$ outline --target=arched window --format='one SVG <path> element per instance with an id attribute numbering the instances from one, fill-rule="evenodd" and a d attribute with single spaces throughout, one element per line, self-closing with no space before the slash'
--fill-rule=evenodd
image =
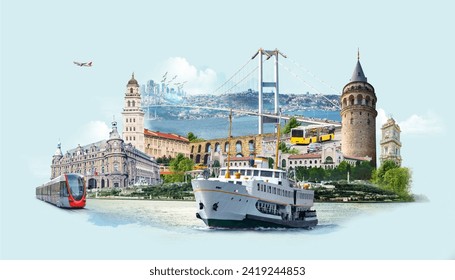
<path id="1" fill-rule="evenodd" d="M 133 93 L 133 88 L 130 88 L 130 93 Z"/>
<path id="2" fill-rule="evenodd" d="M 197 156 L 196 154 L 196 159 L 195 163 L 200 163 L 201 157 L 201 156 L 199 153 Z"/>
<path id="3" fill-rule="evenodd" d="M 211 144 L 210 143 L 206 143 L 205 147 L 205 151 L 206 153 L 210 153 L 211 151 Z"/>
<path id="4" fill-rule="evenodd" d="M 251 152 L 254 151 L 254 140 L 250 140 L 248 143 L 249 147 L 249 151 Z"/>
<path id="5" fill-rule="evenodd" d="M 132 107 L 135 107 L 135 101 L 133 99 L 132 103 Z"/>
<path id="6" fill-rule="evenodd" d="M 219 143 L 217 143 L 219 142 L 215 143 L 215 152 L 220 152 L 220 150 L 221 148 Z"/>
<path id="7" fill-rule="evenodd" d="M 354 97 L 355 96 L 351 95 L 349 97 L 349 105 L 354 105 Z"/>
<path id="8" fill-rule="evenodd" d="M 357 102 L 355 102 L 359 105 L 362 105 L 363 97 L 363 96 L 359 94 L 358 96 L 357 94 Z"/>
<path id="9" fill-rule="evenodd" d="M 236 153 L 241 153 L 242 151 L 242 143 L 240 140 L 236 142 Z"/>
<path id="10" fill-rule="evenodd" d="M 130 101 L 128 99 L 127 106 L 128 107 L 132 106 L 131 105 Z"/>
<path id="11" fill-rule="evenodd" d="M 201 151 L 202 146 L 200 145 L 198 145 L 198 153 L 202 152 Z"/>
<path id="12" fill-rule="evenodd" d="M 225 142 L 224 152 L 225 150 L 225 152 L 229 152 L 229 142 Z"/>

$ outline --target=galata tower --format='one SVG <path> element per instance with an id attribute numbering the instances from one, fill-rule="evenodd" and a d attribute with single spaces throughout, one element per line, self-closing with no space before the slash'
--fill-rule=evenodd
<path id="1" fill-rule="evenodd" d="M 374 88 L 371 84 L 367 82 L 367 78 L 364 73 L 358 56 L 357 62 L 352 76 L 350 82 L 344 86 L 341 98 L 341 109 L 342 127 L 341 131 L 342 135 L 342 152 L 344 156 L 358 157 L 362 158 L 370 156 L 372 165 L 376 168 L 376 115 L 377 117 L 376 104 L 377 100 Z"/>

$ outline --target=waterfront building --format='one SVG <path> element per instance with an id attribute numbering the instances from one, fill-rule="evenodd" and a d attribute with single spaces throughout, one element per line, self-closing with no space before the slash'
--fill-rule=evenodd
<path id="1" fill-rule="evenodd" d="M 60 142 L 52 159 L 51 172 L 51 179 L 52 179 L 64 173 L 79 173 L 85 176 L 87 183 L 88 189 L 117 187 L 121 188 L 137 184 L 143 184 L 152 185 L 160 183 L 159 167 L 155 160 L 148 155 L 134 147 L 131 143 L 125 143 L 121 137 L 117 130 L 117 124 L 114 120 L 108 140 L 104 140 L 83 146 L 79 145 L 63 154 Z"/>
<path id="2" fill-rule="evenodd" d="M 358 157 L 362 158 L 369 157 L 372 159 L 372 165 L 376 168 L 376 115 L 377 117 L 376 104 L 377 100 L 374 88 L 371 84 L 367 82 L 367 78 L 364 73 L 358 57 L 358 59 L 350 82 L 344 86 L 341 98 L 341 108 L 342 130 L 342 153 L 347 157 Z"/>
<path id="3" fill-rule="evenodd" d="M 381 165 L 385 160 L 392 160 L 399 166 L 401 166 L 402 159 L 401 157 L 400 150 L 402 145 L 400 139 L 400 135 L 401 131 L 399 126 L 392 117 L 381 127 L 382 133 L 382 138 L 380 144 L 381 150 L 380 161 Z"/>
<path id="4" fill-rule="evenodd" d="M 133 72 L 131 79 L 128 81 L 124 98 L 123 119 L 123 132 L 122 134 L 124 142 L 132 144 L 137 149 L 155 158 L 166 156 L 167 157 L 175 157 L 181 152 L 185 157 L 189 157 L 189 143 L 188 139 L 180 135 L 149 130 L 144 128 L 144 112 L 142 108 L 142 99 L 138 82 L 134 77 L 134 73 Z"/>
<path id="5" fill-rule="evenodd" d="M 189 140 L 185 137 L 172 133 L 165 133 L 157 131 L 152 131 L 144 128 L 145 152 L 150 155 L 152 155 L 157 158 L 166 156 L 174 158 L 180 153 L 186 157 L 190 157 L 189 148 Z"/>

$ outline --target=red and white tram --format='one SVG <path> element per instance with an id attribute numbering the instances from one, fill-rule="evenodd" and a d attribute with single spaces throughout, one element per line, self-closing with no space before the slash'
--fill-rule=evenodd
<path id="1" fill-rule="evenodd" d="M 36 198 L 50 203 L 55 205 L 59 207 L 68 208 L 81 208 L 85 207 L 86 203 L 86 184 L 84 178 L 81 174 L 67 173 L 69 174 L 63 174 L 55 178 L 48 182 L 43 185 L 36 188 Z"/>

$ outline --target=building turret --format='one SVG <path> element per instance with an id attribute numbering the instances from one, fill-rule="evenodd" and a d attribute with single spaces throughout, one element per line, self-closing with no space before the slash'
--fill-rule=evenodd
<path id="1" fill-rule="evenodd" d="M 368 157 L 372 158 L 372 164 L 376 167 L 376 115 L 377 117 L 376 104 L 377 100 L 374 88 L 371 84 L 367 82 L 367 78 L 364 73 L 358 55 L 358 59 L 353 74 L 349 83 L 344 86 L 341 97 L 341 101 L 342 135 L 342 152 L 344 156 L 363 157 Z"/>

